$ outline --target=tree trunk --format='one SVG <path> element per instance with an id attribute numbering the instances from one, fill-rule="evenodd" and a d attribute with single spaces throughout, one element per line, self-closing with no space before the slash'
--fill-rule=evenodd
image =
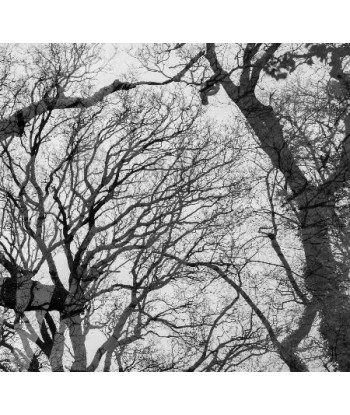
<path id="1" fill-rule="evenodd" d="M 111 362 L 113 354 L 113 351 L 108 351 L 106 354 L 106 356 L 104 366 L 104 372 L 110 372 Z"/>
<path id="2" fill-rule="evenodd" d="M 302 172 L 297 165 L 288 145 L 284 140 L 282 128 L 271 107 L 262 105 L 252 93 L 237 101 L 237 104 L 253 129 L 259 140 L 262 148 L 269 157 L 274 167 L 282 172 L 288 184 L 292 190 L 300 212 L 301 230 L 301 239 L 305 255 L 306 266 L 305 275 L 305 286 L 317 304 L 321 319 L 320 332 L 327 345 L 330 357 L 340 371 L 350 371 L 350 299 L 345 290 L 344 281 L 346 277 L 340 272 L 332 251 L 329 230 L 334 214 L 334 208 L 333 195 L 327 193 L 327 189 L 310 185 Z"/>
<path id="3" fill-rule="evenodd" d="M 344 284 L 346 276 L 341 271 L 337 264 L 332 251 L 330 238 L 328 229 L 333 213 L 330 209 L 323 207 L 326 201 L 319 203 L 320 207 L 309 207 L 304 214 L 304 222 L 302 226 L 301 233 L 306 262 L 305 279 L 305 286 L 317 301 L 321 319 L 320 332 L 326 343 L 332 361 L 336 363 L 340 371 L 350 371 L 350 301 L 349 297 L 346 293 Z"/>
<path id="4" fill-rule="evenodd" d="M 71 341 L 74 353 L 74 357 L 75 359 L 71 368 L 71 372 L 85 372 L 87 365 L 87 360 L 85 342 L 85 336 L 82 330 L 82 320 L 79 314 L 72 317 L 69 317 L 65 320 L 68 328 Z"/>
<path id="5" fill-rule="evenodd" d="M 64 371 L 63 362 L 63 357 L 65 342 L 65 338 L 64 334 L 65 332 L 66 326 L 64 321 L 61 321 L 59 327 L 58 331 L 55 334 L 50 358 L 50 362 L 51 368 L 53 372 L 62 372 Z"/>
<path id="6" fill-rule="evenodd" d="M 40 372 L 40 366 L 37 355 L 35 354 L 34 354 L 31 360 L 28 370 L 28 372 Z"/>

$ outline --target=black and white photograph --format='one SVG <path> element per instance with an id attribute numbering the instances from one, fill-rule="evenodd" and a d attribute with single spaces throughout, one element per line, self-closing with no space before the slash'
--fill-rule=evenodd
<path id="1" fill-rule="evenodd" d="M 101 382 L 98 373 L 111 372 L 102 379 L 123 383 L 138 373 L 139 384 L 151 382 L 156 371 L 160 383 L 181 373 L 188 386 L 197 381 L 189 372 L 197 372 L 203 382 L 239 382 L 249 373 L 259 373 L 259 382 L 267 383 L 269 374 L 297 379 L 287 372 L 309 372 L 304 381 L 320 375 L 328 383 L 332 372 L 350 372 L 350 42 L 291 42 L 239 43 L 233 35 L 230 42 L 166 42 L 168 35 L 160 42 L 118 42 L 118 36 L 107 42 L 46 41 L 44 34 L 40 40 L 0 43 L 0 379 L 5 383 L 8 376 L 28 377 L 23 372 L 66 372 L 65 379 L 75 382 L 82 376 L 90 382 Z M 178 398 L 181 394 L 175 385 L 169 387 Z M 34 381 L 45 374 L 31 376 L 29 383 Z M 221 38 L 209 34 L 201 40 Z M 255 32 L 255 40 L 268 38 Z M 221 372 L 214 378 L 207 372 Z"/>

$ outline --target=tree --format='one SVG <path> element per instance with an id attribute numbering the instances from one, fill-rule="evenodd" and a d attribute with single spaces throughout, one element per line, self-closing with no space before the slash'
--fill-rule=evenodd
<path id="1" fill-rule="evenodd" d="M 350 339 L 348 281 L 348 260 L 347 215 L 346 210 L 349 179 L 349 74 L 348 70 L 349 48 L 348 44 L 301 45 L 260 44 L 230 45 L 206 44 L 195 46 L 181 45 L 182 51 L 176 50 L 176 54 L 169 55 L 170 46 L 160 60 L 158 48 L 146 47 L 140 54 L 141 60 L 149 70 L 157 70 L 152 58 L 156 56 L 163 65 L 162 72 L 168 76 L 176 65 L 172 60 L 184 61 L 202 49 L 204 54 L 196 66 L 192 68 L 183 81 L 204 91 L 203 85 L 220 84 L 228 99 L 243 117 L 250 132 L 267 159 L 260 152 L 267 180 L 271 172 L 276 176 L 274 187 L 279 191 L 272 191 L 268 182 L 268 204 L 270 208 L 271 219 L 267 229 L 261 231 L 284 269 L 289 291 L 301 308 L 300 320 L 295 329 L 288 332 L 282 340 L 254 299 L 239 287 L 235 287 L 259 317 L 269 334 L 275 349 L 291 370 L 307 370 L 307 366 L 298 355 L 301 343 L 306 340 L 318 315 L 318 329 L 326 348 L 326 355 L 336 371 L 350 371 Z M 284 223 L 293 229 L 303 253 L 301 269 L 298 262 L 291 265 L 281 247 L 279 230 Z M 196 260 L 188 264 L 192 266 L 205 266 L 222 276 L 228 283 L 234 286 L 233 280 L 218 261 L 205 262 Z M 303 80 L 311 81 L 314 77 L 315 81 L 306 86 Z"/>
<path id="2" fill-rule="evenodd" d="M 4 96 L 13 98 L 11 112 L 3 102 L 0 181 L 1 224 L 0 253 L 2 276 L 0 303 L 4 309 L 10 311 L 9 324 L 18 337 L 16 347 L 21 347 L 21 364 L 26 370 L 37 371 L 46 360 L 53 371 L 63 371 L 67 365 L 64 356 L 70 348 L 66 333 L 68 329 L 72 358 L 71 371 L 96 371 L 104 357 L 104 370 L 110 370 L 114 353 L 121 360 L 119 349 L 152 335 L 155 328 L 158 336 L 166 327 L 172 330 L 193 329 L 202 325 L 186 322 L 195 314 L 190 301 L 169 302 L 167 293 L 181 284 L 192 286 L 193 278 L 174 257 L 177 252 L 190 253 L 211 230 L 211 223 L 233 209 L 232 202 L 242 187 L 233 169 L 240 156 L 229 133 L 235 132 L 203 119 L 198 101 L 182 95 L 178 89 L 136 90 L 138 85 L 159 85 L 154 82 L 116 82 L 91 94 L 93 76 L 98 70 L 99 49 L 88 45 L 44 45 L 29 48 L 28 58 L 13 57 L 15 68 L 9 66 L 3 79 Z M 214 353 L 216 358 L 210 365 L 223 364 L 236 356 L 219 357 L 218 352 L 209 352 L 209 342 L 216 327 L 232 309 L 235 302 L 230 301 L 210 312 L 211 330 L 207 334 L 200 360 L 194 355 L 187 363 L 197 367 Z M 92 329 L 103 329 L 107 338 L 95 352 L 91 363 L 87 361 L 86 337 Z M 256 344 L 244 345 L 248 335 L 244 332 L 236 341 L 242 343 L 242 351 L 251 351 Z M 171 82 L 176 82 L 199 57 L 184 66 Z M 178 325 L 176 316 L 181 310 L 183 323 Z M 216 349 L 226 347 L 216 341 Z M 236 336 L 228 341 L 234 345 Z"/>
<path id="3" fill-rule="evenodd" d="M 29 46 L 24 55 L 22 48 L 3 46 L 1 50 L 0 193 L 1 212 L 0 261 L 2 273 L 0 303 L 4 310 L 2 346 L 7 350 L 2 370 L 39 370 L 49 362 L 51 370 L 92 371 L 103 367 L 104 371 L 157 370 L 218 371 L 241 370 L 350 370 L 348 189 L 349 179 L 349 46 L 345 44 L 307 44 L 297 45 L 263 44 L 202 45 L 168 44 L 144 45 L 130 56 L 142 65 L 143 71 L 122 75 L 107 86 L 96 86 L 103 67 L 103 46 L 74 44 Z M 106 336 L 89 361 L 87 354 L 87 337 L 98 329 Z M 221 112 L 214 107 L 220 98 Z"/>

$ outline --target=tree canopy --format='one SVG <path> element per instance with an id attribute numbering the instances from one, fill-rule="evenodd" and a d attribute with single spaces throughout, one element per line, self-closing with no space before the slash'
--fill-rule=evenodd
<path id="1" fill-rule="evenodd" d="M 346 44 L 164 44 L 122 46 L 113 53 L 110 47 L 84 44 L 2 45 L 0 51 L 0 160 L 0 369 L 4 371 L 277 371 L 350 371 L 349 229 L 350 129 L 350 46 Z M 117 68 L 121 58 L 134 66 L 122 74 Z"/>

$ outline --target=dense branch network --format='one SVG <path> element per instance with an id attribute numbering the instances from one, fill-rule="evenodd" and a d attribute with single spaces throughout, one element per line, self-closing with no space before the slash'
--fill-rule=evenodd
<path id="1" fill-rule="evenodd" d="M 350 371 L 350 301 L 348 295 L 349 246 L 348 223 L 350 148 L 348 45 L 292 45 L 256 43 L 229 45 L 201 45 L 173 44 L 145 45 L 135 56 L 153 81 L 117 80 L 95 91 L 92 80 L 98 71 L 99 53 L 90 45 L 45 45 L 31 49 L 26 61 L 11 57 L 7 49 L 1 49 L 0 194 L 0 266 L 1 344 L 7 353 L 1 370 L 11 370 L 8 353 L 19 369 L 38 370 L 48 361 L 52 370 L 63 371 L 69 334 L 73 359 L 70 371 L 155 370 L 211 371 L 252 370 L 268 360 L 274 369 L 287 366 L 291 371 L 308 371 L 311 364 L 342 371 Z M 218 98 L 229 103 L 225 121 L 220 123 L 206 116 Z M 87 337 L 96 329 L 106 337 L 87 362 Z M 20 66 L 20 77 L 11 67 Z M 314 72 L 315 63 L 324 68 Z"/>

